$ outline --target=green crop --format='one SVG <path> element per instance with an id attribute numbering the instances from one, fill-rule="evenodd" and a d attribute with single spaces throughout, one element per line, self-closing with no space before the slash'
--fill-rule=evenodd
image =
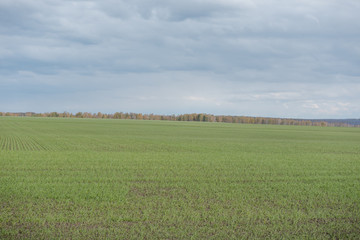
<path id="1" fill-rule="evenodd" d="M 360 128 L 350 128 L 254 125 L 214 123 L 88 119 L 25 118 L 0 117 L 0 239 L 190 239 L 265 239 L 358 239 L 360 235 Z"/>

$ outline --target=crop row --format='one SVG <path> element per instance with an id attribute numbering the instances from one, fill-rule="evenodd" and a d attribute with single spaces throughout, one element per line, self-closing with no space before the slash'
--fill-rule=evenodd
<path id="1" fill-rule="evenodd" d="M 19 151 L 17 150 L 24 151 L 33 151 L 48 150 L 52 150 L 47 147 L 38 143 L 36 140 L 30 137 L 26 136 L 19 137 L 17 136 L 0 136 L 0 150 Z"/>

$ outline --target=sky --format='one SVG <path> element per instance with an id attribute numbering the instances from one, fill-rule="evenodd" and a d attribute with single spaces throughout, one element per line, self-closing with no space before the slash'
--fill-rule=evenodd
<path id="1" fill-rule="evenodd" d="M 98 112 L 108 113 L 123 112 L 166 114 L 201 113 L 249 116 L 304 118 L 360 118 L 360 1 L 356 0 L 135 0 L 128 1 L 118 0 L 0 0 L 0 111 L 5 112 Z"/>

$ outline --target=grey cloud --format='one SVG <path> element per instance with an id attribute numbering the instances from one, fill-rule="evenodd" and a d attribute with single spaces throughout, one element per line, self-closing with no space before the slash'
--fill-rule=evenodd
<path id="1" fill-rule="evenodd" d="M 58 60 L 56 65 L 66 65 L 70 62 L 76 66 L 82 67 L 98 60 L 105 62 L 114 70 L 119 67 L 131 70 L 134 61 L 140 71 L 155 71 L 159 68 L 171 70 L 178 69 L 188 69 L 187 65 L 199 66 L 203 69 L 212 69 L 216 71 L 232 71 L 239 68 L 271 68 L 273 62 L 280 64 L 285 64 L 290 61 L 296 62 L 295 56 L 315 54 L 320 51 L 329 53 L 330 57 L 339 56 L 334 53 L 339 46 L 336 41 L 323 38 L 317 39 L 307 39 L 314 38 L 313 34 L 319 35 L 318 27 L 314 27 L 313 20 L 307 12 L 314 6 L 306 3 L 304 9 L 295 11 L 294 17 L 289 15 L 291 4 L 281 4 L 289 7 L 273 6 L 272 16 L 263 8 L 268 6 L 260 1 L 246 12 L 239 14 L 234 9 L 244 8 L 246 1 L 235 8 L 236 4 L 225 4 L 220 1 L 154 1 L 132 1 L 131 3 L 119 1 L 106 1 L 98 2 L 82 1 L 75 4 L 68 2 L 51 5 L 47 9 L 43 6 L 38 6 L 39 14 L 31 14 L 37 21 L 41 21 L 45 36 L 33 37 L 25 47 L 25 57 L 39 61 L 43 57 L 52 57 Z M 195 11 L 194 15 L 200 18 L 191 18 L 180 23 L 176 23 L 138 18 L 138 12 L 151 11 L 157 8 L 165 8 L 172 12 L 187 13 Z M 119 9 L 125 11 L 132 17 L 125 20 L 119 20 L 107 17 L 96 6 L 109 3 L 107 9 Z M 209 17 L 213 11 L 225 11 L 229 15 Z M 205 12 L 210 19 L 200 19 Z M 56 44 L 42 43 L 52 39 Z M 340 60 L 343 66 L 348 56 Z M 327 50 L 318 50 L 325 46 L 329 46 Z M 173 64 L 169 60 L 169 56 L 174 59 Z M 299 16 L 307 21 L 298 20 Z M 319 65 L 319 70 L 325 67 Z M 344 66 L 344 72 L 349 70 Z M 334 69 L 333 65 L 327 68 Z"/>
<path id="2" fill-rule="evenodd" d="M 0 78 L 2 109 L 17 106 L 29 106 L 30 102 L 21 105 L 23 95 L 33 99 L 33 105 L 51 111 L 41 100 L 53 95 L 51 106 L 61 109 L 63 101 L 72 110 L 81 111 L 90 110 L 101 111 L 101 106 L 106 105 L 109 111 L 114 111 L 201 112 L 205 111 L 224 114 L 262 115 L 295 116 L 359 116 L 359 109 L 353 103 L 360 100 L 354 89 L 358 89 L 360 78 L 360 33 L 359 2 L 354 0 L 343 2 L 333 0 L 305 1 L 234 0 L 159 1 L 117 1 L 113 0 L 95 1 L 47 1 L 23 0 L 13 1 L 5 0 L 0 2 Z M 11 104 L 6 101 L 6 96 L 15 95 Z"/>
<path id="3" fill-rule="evenodd" d="M 190 1 L 188 0 L 183 1 L 169 0 L 166 1 L 162 0 L 158 0 L 146 1 L 136 0 L 134 1 L 104 1 L 98 4 L 103 10 L 111 16 L 123 18 L 128 18 L 135 15 L 146 19 L 151 19 L 177 21 L 183 21 L 187 19 L 192 19 L 205 18 L 224 13 L 235 12 L 254 4 L 249 1 L 239 1 L 236 3 L 235 1 L 195 0 Z"/>

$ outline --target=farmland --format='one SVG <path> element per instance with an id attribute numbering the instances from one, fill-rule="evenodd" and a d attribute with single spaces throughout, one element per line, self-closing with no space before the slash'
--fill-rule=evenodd
<path id="1" fill-rule="evenodd" d="M 360 128 L 315 127 L 212 123 L 94 119 L 30 118 L 0 117 L 0 239 L 51 239 L 55 238 L 92 239 L 96 238 L 141 239 L 205 239 L 274 238 L 355 239 L 360 237 Z"/>

